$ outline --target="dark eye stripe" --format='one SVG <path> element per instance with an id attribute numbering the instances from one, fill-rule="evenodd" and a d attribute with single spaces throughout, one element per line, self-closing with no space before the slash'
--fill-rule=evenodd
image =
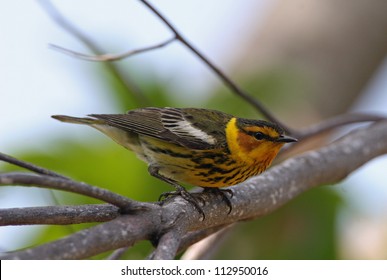
<path id="1" fill-rule="evenodd" d="M 258 132 L 261 134 L 262 138 L 257 140 L 262 140 L 264 139 L 270 141 L 274 141 L 272 142 L 276 141 L 276 138 L 274 138 L 262 132 Z M 249 135 L 257 139 L 257 134 L 256 136 L 257 132 L 255 132 L 243 130 L 243 132 L 244 132 Z"/>
<path id="2" fill-rule="evenodd" d="M 265 139 L 265 134 L 261 132 L 255 132 L 253 135 L 253 137 L 257 139 L 257 140 L 261 140 Z"/>

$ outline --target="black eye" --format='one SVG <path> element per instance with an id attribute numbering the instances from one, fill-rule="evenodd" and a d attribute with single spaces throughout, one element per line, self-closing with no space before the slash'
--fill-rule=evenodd
<path id="1" fill-rule="evenodd" d="M 265 138 L 265 135 L 261 132 L 256 132 L 255 134 L 254 132 L 254 136 L 257 140 L 261 140 Z"/>

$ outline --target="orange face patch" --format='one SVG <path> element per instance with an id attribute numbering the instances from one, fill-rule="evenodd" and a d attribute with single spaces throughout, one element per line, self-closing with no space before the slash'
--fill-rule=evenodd
<path id="1" fill-rule="evenodd" d="M 268 166 L 277 154 L 279 150 L 284 143 L 278 142 L 274 142 L 268 139 L 263 138 L 261 141 L 257 139 L 252 135 L 240 130 L 238 134 L 237 140 L 241 154 L 243 155 L 244 160 L 251 160 L 255 162 L 265 162 Z M 260 132 L 264 133 L 270 137 L 275 139 L 279 136 L 277 132 L 269 131 L 272 129 L 268 128 L 266 131 L 264 127 L 260 128 L 254 127 L 248 132 Z"/>
<path id="2" fill-rule="evenodd" d="M 238 135 L 237 141 L 238 141 L 240 148 L 244 150 L 245 153 L 249 153 L 250 152 L 254 149 L 258 147 L 261 143 L 263 141 L 260 141 L 256 139 L 252 136 L 240 131 Z"/>

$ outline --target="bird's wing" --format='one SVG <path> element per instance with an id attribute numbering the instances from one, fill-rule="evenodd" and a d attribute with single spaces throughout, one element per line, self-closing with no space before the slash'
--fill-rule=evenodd
<path id="1" fill-rule="evenodd" d="M 203 109 L 189 109 L 167 108 L 157 108 L 149 107 L 130 111 L 126 114 L 92 114 L 90 116 L 103 121 L 108 125 L 127 131 L 155 138 L 184 146 L 188 148 L 202 150 L 211 149 L 225 145 L 225 137 L 219 137 L 222 132 L 224 133 L 224 126 L 222 129 L 218 123 L 210 123 L 219 120 L 211 117 L 199 116 Z M 212 130 L 206 129 L 208 127 L 216 127 Z"/>

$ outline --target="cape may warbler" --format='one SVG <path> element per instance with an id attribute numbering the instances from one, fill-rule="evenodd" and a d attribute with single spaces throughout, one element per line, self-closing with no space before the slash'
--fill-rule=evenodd
<path id="1" fill-rule="evenodd" d="M 193 204 L 204 217 L 204 213 L 193 196 L 182 187 L 179 182 L 197 186 L 213 190 L 243 182 L 250 177 L 259 174 L 267 169 L 283 145 L 289 142 L 296 142 L 294 138 L 284 135 L 284 130 L 277 125 L 266 121 L 240 118 L 215 110 L 191 108 L 158 108 L 149 107 L 129 111 L 125 114 L 91 114 L 89 118 L 81 118 L 59 115 L 52 116 L 56 119 L 65 122 L 88 125 L 99 130 L 124 147 L 135 152 L 137 156 L 148 164 L 148 170 L 151 175 L 164 181 L 175 187 L 176 191 L 162 194 L 161 196 L 174 195 L 180 195 Z M 227 197 L 222 192 L 223 196 L 231 210 L 231 204 Z"/>

